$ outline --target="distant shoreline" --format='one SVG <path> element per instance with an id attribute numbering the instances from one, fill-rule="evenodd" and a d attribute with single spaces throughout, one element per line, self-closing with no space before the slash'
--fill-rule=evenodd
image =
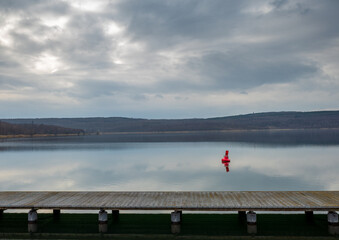
<path id="1" fill-rule="evenodd" d="M 250 143 L 262 144 L 279 145 L 339 145 L 339 128 L 319 128 L 317 129 L 272 129 L 250 130 L 233 130 L 211 131 L 185 131 L 141 132 L 103 132 L 84 134 L 60 134 L 56 135 L 52 134 L 24 135 L 0 136 L 0 142 L 8 140 L 21 139 L 28 141 L 33 141 L 36 139 L 47 139 L 59 141 L 59 139 L 63 139 L 68 142 L 105 143 L 143 143 L 180 142 L 227 142 Z"/>
<path id="2" fill-rule="evenodd" d="M 288 128 L 281 129 L 277 128 L 267 128 L 265 129 L 240 129 L 220 130 L 207 130 L 187 131 L 161 131 L 141 132 L 126 132 L 128 131 L 122 132 L 100 132 L 99 136 L 100 135 L 110 135 L 131 134 L 183 134 L 188 133 L 186 134 L 199 133 L 240 133 L 249 132 L 274 131 L 301 131 L 306 130 L 304 131 L 313 130 L 339 130 L 339 128 L 298 128 L 300 129 L 292 128 L 288 129 Z M 98 135 L 94 133 L 89 133 L 91 134 L 85 134 L 88 135 Z"/>
<path id="3" fill-rule="evenodd" d="M 82 135 L 74 134 L 36 134 L 30 135 L 21 134 L 17 135 L 0 135 L 0 139 L 4 139 L 19 138 L 28 138 L 45 137 L 58 137 L 75 136 L 80 136 Z"/>
<path id="4" fill-rule="evenodd" d="M 106 135 L 155 135 L 178 134 L 183 135 L 188 134 L 205 134 L 212 133 L 210 134 L 227 133 L 239 133 L 262 132 L 267 132 L 300 131 L 308 131 L 315 130 L 313 131 L 324 130 L 333 130 L 337 131 L 339 128 L 314 128 L 292 129 L 282 129 L 269 128 L 265 129 L 242 129 L 220 130 L 212 130 L 190 131 L 163 131 L 141 132 L 101 132 L 97 133 L 77 134 L 35 134 L 31 135 L 27 134 L 23 134 L 13 135 L 14 134 L 6 135 L 0 135 L 0 139 L 19 138 L 30 138 L 53 137 L 58 137 L 79 136 L 83 136 Z"/>
<path id="5" fill-rule="evenodd" d="M 137 118 L 109 117 L 105 118 L 101 117 L 89 118 L 42 118 L 20 119 L 1 119 L 0 121 L 6 122 L 12 124 L 27 124 L 28 129 L 33 123 L 38 126 L 45 125 L 56 126 L 85 132 L 87 134 L 139 134 L 168 133 L 172 134 L 177 133 L 182 134 L 186 133 L 190 134 L 200 132 L 198 133 L 233 131 L 250 131 L 273 130 L 290 130 L 294 129 L 298 130 L 307 129 L 339 129 L 339 111 L 322 111 L 318 112 L 271 112 L 212 118 L 173 119 L 143 119 Z M 29 134 L 34 132 L 25 132 Z M 43 132 L 35 132 L 37 133 L 45 133 Z"/>

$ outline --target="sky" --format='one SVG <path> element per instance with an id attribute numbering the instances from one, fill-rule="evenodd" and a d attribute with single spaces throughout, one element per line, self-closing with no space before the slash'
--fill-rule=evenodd
<path id="1" fill-rule="evenodd" d="M 66 0 L 62 1 L 34 0 L 2 0 L 0 4 L 0 118 L 87 117 L 109 117 L 118 116 L 142 118 L 202 118 L 271 111 L 301 111 L 338 110 L 339 96 L 339 1 L 335 0 L 268 0 L 250 1 L 236 0 L 232 1 L 220 0 L 144 0 L 88 1 Z"/>

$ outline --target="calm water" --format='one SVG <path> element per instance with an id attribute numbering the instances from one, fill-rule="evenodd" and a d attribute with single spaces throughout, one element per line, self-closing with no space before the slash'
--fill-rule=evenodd
<path id="1" fill-rule="evenodd" d="M 226 142 L 198 142 L 120 143 L 107 141 L 99 136 L 86 137 L 14 140 L 8 140 L 0 142 L 0 190 L 117 190 L 122 191 L 165 190 L 204 190 L 208 191 L 219 190 L 339 190 L 339 185 L 338 173 L 339 169 L 339 148 L 337 144 L 328 145 L 324 144 L 269 144 Z M 226 149 L 230 151 L 230 172 L 226 172 L 221 160 Z"/>

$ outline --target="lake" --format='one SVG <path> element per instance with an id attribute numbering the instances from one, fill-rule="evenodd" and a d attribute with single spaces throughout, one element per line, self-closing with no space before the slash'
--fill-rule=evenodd
<path id="1" fill-rule="evenodd" d="M 338 139 L 332 143 L 327 141 L 315 142 L 308 138 L 305 142 L 285 141 L 281 143 L 277 142 L 273 144 L 251 141 L 227 141 L 193 142 L 118 142 L 113 140 L 116 136 L 104 135 L 106 136 L 91 136 L 17 139 L 1 140 L 0 145 L 0 157 L 1 161 L 0 178 L 0 190 L 44 190 L 48 191 L 61 190 L 134 191 L 201 191 L 258 190 L 339 190 L 338 172 L 339 168 L 338 160 L 339 156 Z M 220 162 L 226 150 L 230 150 L 230 172 L 226 172 L 224 167 Z"/>

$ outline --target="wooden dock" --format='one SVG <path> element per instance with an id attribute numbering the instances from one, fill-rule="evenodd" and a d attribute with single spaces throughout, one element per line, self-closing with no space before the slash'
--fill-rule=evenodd
<path id="1" fill-rule="evenodd" d="M 232 191 L 210 192 L 105 192 L 82 192 L 78 191 L 62 192 L 43 192 L 10 191 L 8 192 L 0 192 L 0 209 L 62 209 L 85 210 L 96 210 L 100 209 L 111 210 L 176 210 L 180 211 L 184 210 L 195 211 L 335 211 L 339 210 L 339 191 Z"/>

